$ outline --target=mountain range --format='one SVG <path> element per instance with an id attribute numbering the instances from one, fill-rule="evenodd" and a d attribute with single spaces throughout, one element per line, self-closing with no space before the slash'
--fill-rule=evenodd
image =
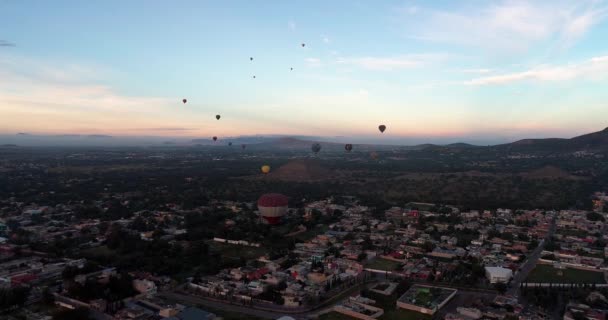
<path id="1" fill-rule="evenodd" d="M 335 140 L 345 141 L 345 137 L 336 137 L 335 139 L 324 137 L 271 135 L 267 136 L 247 136 L 220 138 L 217 142 L 213 142 L 210 138 L 198 139 L 155 137 L 117 137 L 106 135 L 37 135 L 25 133 L 21 133 L 14 135 L 0 135 L 0 144 L 6 144 L 22 146 L 168 146 L 173 147 L 204 146 L 227 146 L 229 141 L 236 147 L 246 143 L 248 150 L 267 150 L 298 151 L 309 150 L 313 143 L 320 143 L 323 151 L 344 151 L 344 143 Z M 531 152 L 535 151 L 550 152 L 595 151 L 608 151 L 608 127 L 604 130 L 570 138 L 523 139 L 510 143 L 487 146 L 479 146 L 467 143 L 437 144 L 421 144 L 409 146 L 397 143 L 391 144 L 353 144 L 356 150 L 363 151 L 373 150 L 377 151 L 394 150 L 461 150 L 481 148 L 491 148 L 498 151 L 521 152 Z"/>

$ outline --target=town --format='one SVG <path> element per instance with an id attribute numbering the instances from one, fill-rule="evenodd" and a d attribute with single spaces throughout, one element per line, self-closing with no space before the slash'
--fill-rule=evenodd
<path id="1" fill-rule="evenodd" d="M 324 199 L 298 200 L 298 206 L 292 206 L 289 197 L 277 193 L 261 195 L 257 202 L 212 199 L 204 205 L 184 207 L 175 203 L 158 203 L 158 209 L 136 210 L 144 198 L 137 192 L 106 192 L 101 200 L 92 201 L 70 201 L 52 206 L 21 202 L 10 198 L 1 200 L 0 279 L 2 286 L 2 307 L 9 319 L 54 319 L 255 319 L 259 318 L 328 319 L 546 319 L 564 313 L 564 319 L 596 319 L 607 313 L 608 229 L 606 224 L 608 196 L 600 191 L 592 195 L 591 210 L 470 209 L 461 211 L 458 206 L 414 202 L 381 210 L 367 205 L 356 197 L 338 195 Z"/>

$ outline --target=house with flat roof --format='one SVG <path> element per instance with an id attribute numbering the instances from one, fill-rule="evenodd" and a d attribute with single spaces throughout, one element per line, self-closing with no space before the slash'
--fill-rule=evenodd
<path id="1" fill-rule="evenodd" d="M 511 269 L 500 267 L 485 267 L 485 271 L 487 279 L 493 284 L 498 283 L 508 283 L 511 279 L 513 275 L 513 271 Z"/>

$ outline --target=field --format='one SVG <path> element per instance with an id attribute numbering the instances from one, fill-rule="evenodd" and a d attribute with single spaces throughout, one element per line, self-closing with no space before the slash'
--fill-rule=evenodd
<path id="1" fill-rule="evenodd" d="M 369 293 L 369 298 L 376 300 L 376 306 L 384 309 L 384 314 L 378 320 L 402 320 L 400 319 L 409 320 L 429 320 L 433 317 L 424 314 L 409 310 L 400 309 L 396 307 L 396 301 L 400 295 L 396 290 L 391 296 L 386 296 L 372 292 Z"/>
<path id="2" fill-rule="evenodd" d="M 208 243 L 211 249 L 219 251 L 224 258 L 234 260 L 241 259 L 241 257 L 246 260 L 255 259 L 266 254 L 268 252 L 262 247 L 256 247 L 237 245 L 221 243 L 214 241 L 209 241 Z"/>
<path id="3" fill-rule="evenodd" d="M 559 270 L 550 265 L 538 264 L 530 274 L 527 279 L 526 282 L 547 283 L 598 283 L 596 284 L 606 283 L 603 272 L 598 272 L 566 268 L 568 269 L 561 269 L 564 275 L 558 275 Z"/>
<path id="4" fill-rule="evenodd" d="M 379 319 L 384 320 L 402 320 L 400 319 L 407 320 L 428 320 L 432 319 L 432 316 L 413 311 L 409 310 L 400 309 L 396 308 L 398 309 L 385 310 L 385 314 Z"/>
<path id="5" fill-rule="evenodd" d="M 396 269 L 400 264 L 399 262 L 394 261 L 380 258 L 376 258 L 364 266 L 368 268 L 387 271 L 395 271 Z"/>
<path id="6" fill-rule="evenodd" d="M 81 252 L 84 257 L 88 257 L 94 259 L 100 259 L 104 260 L 114 256 L 117 254 L 115 252 L 104 245 L 101 246 L 99 246 L 91 248 L 86 249 Z"/>
<path id="7" fill-rule="evenodd" d="M 225 320 L 261 320 L 264 318 L 255 317 L 250 315 L 244 314 L 239 313 L 226 310 L 211 308 L 207 306 L 201 305 L 200 305 L 196 307 L 198 307 L 202 309 L 213 313 Z"/>
<path id="8" fill-rule="evenodd" d="M 352 320 L 356 319 L 356 318 L 345 315 L 338 312 L 333 311 L 322 315 L 317 318 L 320 320 Z"/>

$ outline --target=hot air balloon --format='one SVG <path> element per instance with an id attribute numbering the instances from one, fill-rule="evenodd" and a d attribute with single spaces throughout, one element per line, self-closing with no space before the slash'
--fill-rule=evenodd
<path id="1" fill-rule="evenodd" d="M 293 67 L 291 67 L 290 70 L 293 71 Z"/>
<path id="2" fill-rule="evenodd" d="M 218 121 L 221 117 L 220 115 L 219 115 L 217 115 L 215 116 Z"/>
<path id="3" fill-rule="evenodd" d="M 217 141 L 218 137 L 217 139 L 217 136 L 215 136 L 211 139 L 213 139 L 213 141 Z"/>
<path id="4" fill-rule="evenodd" d="M 286 212 L 288 207 L 288 198 L 281 194 L 273 193 L 265 194 L 260 197 L 257 202 L 261 217 L 270 225 L 275 225 L 279 223 Z"/>
<path id="5" fill-rule="evenodd" d="M 371 152 L 370 155 L 371 158 L 375 160 L 378 158 L 378 153 L 376 152 Z"/>
<path id="6" fill-rule="evenodd" d="M 187 99 L 183 98 L 185 99 L 182 99 L 182 101 L 184 104 L 187 103 Z"/>
<path id="7" fill-rule="evenodd" d="M 253 57 L 250 57 L 250 61 L 253 61 Z"/>
<path id="8" fill-rule="evenodd" d="M 386 130 L 386 126 L 384 125 L 380 125 L 378 128 L 381 133 L 382 133 Z"/>
<path id="9" fill-rule="evenodd" d="M 345 147 L 344 147 L 347 152 L 350 152 L 352 150 L 353 146 L 352 144 L 346 144 Z"/>
<path id="10" fill-rule="evenodd" d="M 241 146 L 242 149 L 245 149 L 246 147 L 245 143 L 244 145 L 243 143 Z"/>
<path id="11" fill-rule="evenodd" d="M 304 47 L 305 47 L 305 43 L 302 43 L 301 46 Z"/>
<path id="12" fill-rule="evenodd" d="M 318 153 L 321 149 L 321 145 L 318 143 L 313 143 L 311 147 L 311 149 L 314 153 Z"/>
<path id="13" fill-rule="evenodd" d="M 269 173 L 271 168 L 270 167 L 269 165 L 263 165 L 261 168 L 262 173 L 267 174 Z"/>
<path id="14" fill-rule="evenodd" d="M 256 77 L 254 74 L 253 78 L 255 79 Z"/>
<path id="15" fill-rule="evenodd" d="M 232 142 L 230 142 L 229 141 L 228 146 L 232 146 Z"/>

